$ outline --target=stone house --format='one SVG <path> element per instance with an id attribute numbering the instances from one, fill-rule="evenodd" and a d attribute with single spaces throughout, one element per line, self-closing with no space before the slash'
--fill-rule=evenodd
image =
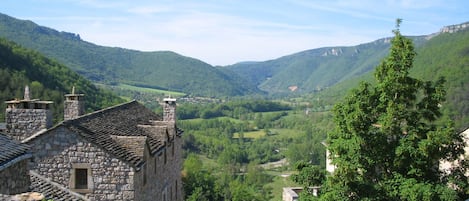
<path id="1" fill-rule="evenodd" d="M 326 151 L 325 155 L 326 159 L 326 171 L 331 174 L 333 174 L 336 168 L 336 167 L 332 162 L 331 155 L 330 157 L 330 152 L 328 148 L 328 145 L 325 141 L 320 144 L 322 144 L 326 147 Z"/>
<path id="2" fill-rule="evenodd" d="M 301 198 L 300 197 L 301 192 L 305 189 L 302 187 L 284 187 L 282 193 L 282 201 L 297 201 Z M 313 187 L 309 187 L 309 191 L 311 192 L 313 196 L 318 196 L 318 195 L 320 188 L 319 186 L 315 186 Z"/>
<path id="3" fill-rule="evenodd" d="M 176 99 L 163 99 L 163 117 L 156 114 L 136 101 L 132 101 L 88 114 L 84 114 L 84 95 L 72 93 L 65 96 L 64 109 L 64 121 L 52 127 L 49 125 L 50 112 L 47 101 L 31 100 L 25 95 L 29 94 L 26 89 L 24 100 L 7 101 L 6 124 L 7 133 L 30 147 L 33 156 L 29 165 L 31 178 L 40 183 L 44 180 L 65 192 L 67 196 L 74 195 L 74 199 L 81 200 L 183 200 L 182 184 L 180 172 L 182 165 L 181 135 L 183 131 L 176 127 Z M 50 195 L 58 200 L 68 200 L 61 197 Z M 41 185 L 33 182 L 36 187 Z"/>
<path id="4" fill-rule="evenodd" d="M 285 187 L 283 188 L 282 197 L 282 201 L 298 201 L 299 199 L 299 195 L 303 189 L 303 187 Z"/>
<path id="5" fill-rule="evenodd" d="M 30 184 L 30 181 L 28 173 L 28 159 L 33 156 L 29 153 L 29 146 L 12 139 L 5 135 L 0 133 L 0 182 L 0 194 L 9 195 L 22 193 L 27 191 Z"/>
<path id="6" fill-rule="evenodd" d="M 462 161 L 465 160 L 469 160 L 469 128 L 468 128 L 461 132 L 461 133 L 464 143 L 464 148 L 465 152 L 463 155 L 459 156 L 459 160 L 451 161 L 443 160 L 439 162 L 439 169 L 444 173 L 448 173 L 455 170 L 453 169 L 459 167 L 460 167 Z M 465 175 L 469 177 L 469 171 L 468 169 Z"/>

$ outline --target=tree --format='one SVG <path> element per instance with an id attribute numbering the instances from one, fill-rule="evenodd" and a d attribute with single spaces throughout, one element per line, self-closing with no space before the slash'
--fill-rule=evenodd
<path id="1" fill-rule="evenodd" d="M 293 174 L 291 179 L 297 183 L 301 184 L 306 188 L 307 188 L 315 186 L 321 186 L 325 180 L 326 174 L 325 170 L 316 165 L 313 165 L 309 163 L 302 161 L 295 163 L 295 168 L 298 172 L 298 174 Z"/>
<path id="2" fill-rule="evenodd" d="M 205 170 L 202 163 L 198 157 L 194 154 L 190 154 L 184 162 L 183 186 L 185 194 L 185 200 L 195 201 L 199 201 L 220 200 L 219 193 L 215 191 L 215 181 L 216 181 L 215 177 L 211 175 L 209 171 Z"/>
<path id="3" fill-rule="evenodd" d="M 378 65 L 375 73 L 376 85 L 364 82 L 340 103 L 336 105 L 334 109 L 336 129 L 328 135 L 328 143 L 332 161 L 337 167 L 334 173 L 327 179 L 321 199 L 326 200 L 459 200 L 456 188 L 452 188 L 442 179 L 444 175 L 438 169 L 439 160 L 445 159 L 450 161 L 454 160 L 464 152 L 462 136 L 454 130 L 451 122 L 439 120 L 442 115 L 439 109 L 445 98 L 444 79 L 442 78 L 435 82 L 423 81 L 409 76 L 409 70 L 412 66 L 416 54 L 412 41 L 401 35 L 399 27 L 402 20 L 398 19 L 396 25 L 389 55 Z"/>

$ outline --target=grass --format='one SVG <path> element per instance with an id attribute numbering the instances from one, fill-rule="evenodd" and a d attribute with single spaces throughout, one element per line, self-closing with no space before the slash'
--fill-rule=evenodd
<path id="1" fill-rule="evenodd" d="M 243 121 L 241 120 L 229 117 L 216 117 L 218 118 L 214 118 L 212 119 L 224 120 L 228 120 L 234 123 L 242 123 Z M 197 119 L 191 119 L 179 120 L 177 121 L 182 121 L 194 123 L 201 123 L 203 121 L 207 121 L 207 119 L 199 118 L 195 118 Z"/>
<path id="2" fill-rule="evenodd" d="M 286 187 L 295 187 L 302 186 L 292 181 L 288 175 L 292 174 L 294 172 L 290 171 L 276 172 L 268 171 L 268 174 L 270 174 L 274 176 L 273 181 L 270 183 L 266 185 L 271 188 L 272 188 L 273 196 L 274 197 L 270 200 L 273 201 L 282 201 L 282 196 L 283 188 Z"/>
<path id="3" fill-rule="evenodd" d="M 269 129 L 272 134 L 273 134 L 272 137 L 281 138 L 289 137 L 292 138 L 296 138 L 302 136 L 304 133 L 304 131 L 291 129 Z"/>
<path id="4" fill-rule="evenodd" d="M 304 134 L 304 131 L 295 130 L 291 129 L 269 129 L 271 135 L 269 135 L 269 137 L 276 138 L 287 138 L 285 137 L 294 138 L 299 137 Z M 266 136 L 265 130 L 255 130 L 257 131 L 244 132 L 244 138 L 248 138 L 255 139 L 260 138 Z M 233 138 L 239 138 L 239 133 L 234 133 L 233 136 Z"/>
<path id="5" fill-rule="evenodd" d="M 208 158 L 204 155 L 200 154 L 197 154 L 197 155 L 199 159 L 202 163 L 205 168 L 211 169 L 218 166 L 217 162 L 216 161 L 216 160 Z"/>
<path id="6" fill-rule="evenodd" d="M 120 84 L 116 86 L 122 89 L 124 89 L 136 91 L 150 93 L 155 93 L 168 95 L 175 96 L 185 96 L 186 94 L 179 92 L 171 91 L 156 89 L 152 88 L 140 87 L 124 84 Z"/>
<path id="7" fill-rule="evenodd" d="M 257 130 L 259 131 L 244 132 L 244 138 L 250 138 L 255 139 L 260 138 L 265 136 L 266 134 L 264 130 Z M 234 133 L 232 137 L 236 139 L 239 138 L 239 133 Z"/>

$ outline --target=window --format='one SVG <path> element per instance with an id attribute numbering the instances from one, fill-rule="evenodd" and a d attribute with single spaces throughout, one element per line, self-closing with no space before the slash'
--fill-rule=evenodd
<path id="1" fill-rule="evenodd" d="M 93 188 L 93 182 L 92 178 L 91 165 L 87 163 L 72 163 L 72 168 L 70 172 L 71 173 L 70 177 L 69 182 L 70 189 L 76 192 L 81 193 L 91 193 Z"/>
<path id="2" fill-rule="evenodd" d="M 88 169 L 81 168 L 77 168 L 76 170 L 75 168 L 75 189 L 88 189 L 88 181 L 87 183 L 88 177 Z"/>

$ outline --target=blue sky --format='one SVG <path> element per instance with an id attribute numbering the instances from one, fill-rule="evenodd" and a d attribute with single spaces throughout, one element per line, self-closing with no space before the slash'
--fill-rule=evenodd
<path id="1" fill-rule="evenodd" d="M 1 0 L 0 12 L 21 19 L 32 20 L 38 24 L 62 31 L 77 33 L 85 40 L 100 45 L 119 47 L 147 51 L 170 50 L 186 56 L 193 57 L 214 65 L 226 65 L 244 61 L 263 61 L 309 49 L 330 46 L 343 46 L 356 45 L 392 35 L 396 18 L 403 18 L 401 32 L 406 35 L 422 35 L 436 32 L 445 25 L 457 24 L 469 21 L 469 1 L 465 0 L 305 0 L 206 0 L 65 0 Z"/>

